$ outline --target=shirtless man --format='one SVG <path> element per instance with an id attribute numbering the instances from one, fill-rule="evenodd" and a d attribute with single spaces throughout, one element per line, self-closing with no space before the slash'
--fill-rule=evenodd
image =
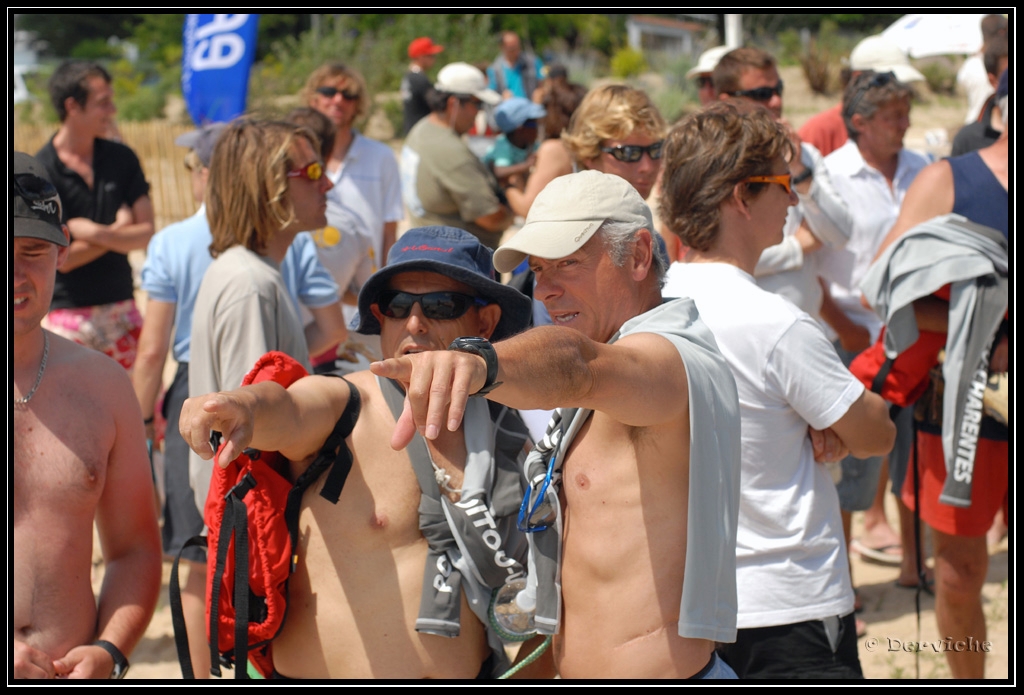
<path id="1" fill-rule="evenodd" d="M 353 454 L 353 466 L 336 507 L 311 490 L 305 496 L 299 522 L 298 568 L 289 583 L 289 607 L 283 630 L 273 644 L 274 667 L 281 676 L 295 678 L 487 678 L 508 668 L 500 642 L 495 662 L 485 627 L 491 589 L 476 582 L 455 548 L 437 554 L 421 530 L 423 509 L 431 500 L 419 485 L 415 463 L 406 452 L 393 450 L 388 444 L 396 422 L 382 389 L 392 390 L 400 407 L 402 397 L 396 386 L 364 371 L 346 377 L 358 390 L 362 404 L 359 419 L 347 443 Z M 359 294 L 360 333 L 379 333 L 385 354 L 399 356 L 426 350 L 443 351 L 459 336 L 502 339 L 521 331 L 528 322 L 530 302 L 522 293 L 494 281 L 490 252 L 466 231 L 443 227 L 410 229 L 392 249 L 388 265 L 370 277 Z M 306 461 L 319 450 L 348 403 L 351 391 L 345 381 L 332 376 L 313 376 L 299 381 L 286 390 L 271 382 L 186 400 L 180 423 L 183 436 L 200 455 L 210 459 L 209 430 L 221 431 L 229 442 L 219 460 L 228 461 L 246 446 L 280 451 L 293 461 Z M 496 417 L 480 400 L 472 425 L 429 440 L 427 447 L 436 470 L 427 470 L 439 516 L 442 504 L 468 499 L 481 490 L 499 529 L 511 528 L 509 555 L 524 561 L 522 536 L 514 531 L 514 516 L 521 500 L 520 465 L 531 445 L 518 413 L 502 408 Z M 475 437 L 494 428 L 510 435 L 497 454 L 473 458 L 486 462 L 483 469 L 467 460 L 467 451 L 490 452 L 495 437 Z M 428 604 L 445 604 L 445 615 L 434 613 Z M 473 483 L 497 475 L 497 483 Z"/>
<path id="2" fill-rule="evenodd" d="M 417 431 L 438 442 L 459 426 L 471 395 L 493 385 L 486 398 L 517 408 L 580 407 L 580 412 L 564 408 L 554 417 L 548 434 L 528 461 L 531 499 L 521 523 L 531 526 L 538 628 L 555 634 L 554 659 L 562 678 L 735 678 L 713 652 L 715 642 L 735 639 L 735 548 L 739 482 L 739 420 L 734 378 L 689 299 L 662 301 L 663 260 L 654 250 L 652 214 L 634 187 L 618 176 L 588 171 L 557 178 L 538 196 L 521 231 L 495 253 L 495 268 L 505 273 L 527 258 L 536 278 L 535 295 L 543 300 L 555 325 L 539 327 L 494 345 L 489 358 L 455 352 L 408 354 L 371 365 L 371 372 L 406 383 L 411 402 L 395 430 L 392 446 L 403 447 Z M 561 483 L 564 512 L 547 491 L 536 490 L 548 476 Z M 561 557 L 561 598 L 556 575 Z M 565 436 L 556 422 L 570 422 Z"/>
<path id="3" fill-rule="evenodd" d="M 61 202 L 42 165 L 25 153 L 13 154 L 13 324 L 14 458 L 13 481 L 14 556 L 13 653 L 15 678 L 122 678 L 128 666 L 125 657 L 137 645 L 154 611 L 160 586 L 161 556 L 142 417 L 127 375 L 113 360 L 43 330 L 40 324 L 50 305 L 56 270 L 69 254 L 69 235 L 61 223 Z M 102 546 L 105 572 L 98 603 L 91 590 L 92 531 L 95 520 Z"/>

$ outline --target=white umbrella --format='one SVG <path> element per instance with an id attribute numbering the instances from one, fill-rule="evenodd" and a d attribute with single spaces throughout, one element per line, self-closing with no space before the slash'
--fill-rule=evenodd
<path id="1" fill-rule="evenodd" d="M 909 14 L 902 17 L 882 32 L 883 36 L 893 41 L 912 58 L 920 58 L 929 56 L 954 54 L 971 55 L 981 50 L 983 42 L 980 26 L 981 21 L 986 14 Z"/>

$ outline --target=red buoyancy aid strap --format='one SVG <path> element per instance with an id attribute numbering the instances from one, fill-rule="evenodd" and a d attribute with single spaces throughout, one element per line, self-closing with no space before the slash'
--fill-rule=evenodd
<path id="1" fill-rule="evenodd" d="M 884 328 L 877 341 L 870 347 L 858 355 L 850 364 L 850 372 L 869 389 L 877 393 L 890 403 L 900 407 L 910 406 L 925 392 L 929 382 L 929 372 L 938 361 L 938 356 L 946 342 L 946 334 L 929 331 L 919 331 L 919 338 L 914 344 L 891 360 L 885 356 L 884 339 L 885 333 Z"/>

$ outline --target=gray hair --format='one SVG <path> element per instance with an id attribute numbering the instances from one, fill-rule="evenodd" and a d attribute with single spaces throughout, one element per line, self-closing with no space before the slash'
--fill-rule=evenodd
<path id="1" fill-rule="evenodd" d="M 896 100 L 910 100 L 912 96 L 912 88 L 898 80 L 893 73 L 878 73 L 874 71 L 865 71 L 849 82 L 844 93 L 842 105 L 842 116 L 850 139 L 856 143 L 859 133 L 852 124 L 853 115 L 859 114 L 866 120 L 870 120 L 883 104 Z M 885 80 L 888 76 L 888 81 L 877 85 L 878 80 Z"/>
<path id="2" fill-rule="evenodd" d="M 620 221 L 605 221 L 601 226 L 598 231 L 604 241 L 609 257 L 617 267 L 622 267 L 625 263 L 631 252 L 638 228 L 634 224 Z M 652 264 L 660 287 L 664 285 L 667 270 L 669 262 L 663 238 L 652 228 L 651 233 L 654 249 Z"/>

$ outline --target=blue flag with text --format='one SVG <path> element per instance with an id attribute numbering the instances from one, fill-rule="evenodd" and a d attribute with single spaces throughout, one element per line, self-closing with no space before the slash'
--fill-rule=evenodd
<path id="1" fill-rule="evenodd" d="M 187 14 L 183 34 L 182 92 L 192 119 L 199 126 L 212 122 L 226 122 L 245 112 L 250 68 L 254 59 L 259 14 Z"/>

